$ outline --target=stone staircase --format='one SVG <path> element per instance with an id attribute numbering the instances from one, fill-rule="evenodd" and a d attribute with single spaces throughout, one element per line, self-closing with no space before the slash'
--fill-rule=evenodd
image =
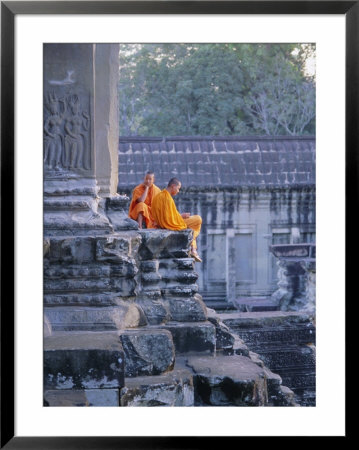
<path id="1" fill-rule="evenodd" d="M 309 313 L 301 311 L 263 311 L 232 314 L 221 314 L 220 317 L 224 324 L 244 341 L 250 350 L 257 353 L 266 366 L 281 376 L 284 385 L 288 386 L 295 394 L 296 401 L 302 406 L 315 406 L 316 377 L 315 346 L 315 327 L 312 321 L 312 317 Z"/>
<path id="2" fill-rule="evenodd" d="M 207 308 L 197 290 L 194 262 L 187 254 L 191 236 L 191 231 L 175 232 L 160 230 L 142 230 L 102 237 L 50 238 L 47 244 L 45 263 L 45 313 L 47 332 L 44 342 L 44 404 L 48 406 L 290 406 L 296 406 L 293 392 L 282 385 L 281 377 L 269 370 L 255 352 L 251 351 L 239 336 L 230 329 L 215 311 Z M 102 288 L 95 296 L 92 289 L 100 280 Z"/>

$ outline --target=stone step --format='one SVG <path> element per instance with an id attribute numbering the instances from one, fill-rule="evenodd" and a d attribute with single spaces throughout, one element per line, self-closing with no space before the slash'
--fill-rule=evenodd
<path id="1" fill-rule="evenodd" d="M 235 305 L 238 310 L 242 312 L 261 311 L 278 311 L 279 309 L 278 304 L 269 298 L 265 297 L 241 297 L 234 300 Z"/>
<path id="2" fill-rule="evenodd" d="M 262 347 L 264 345 L 250 346 L 252 351 L 259 353 L 265 364 L 273 370 L 276 371 L 285 369 L 288 370 L 300 368 L 304 370 L 315 370 L 315 351 L 309 346 L 304 346 L 281 343 L 281 345 L 276 346 L 274 345 Z"/>
<path id="3" fill-rule="evenodd" d="M 176 355 L 205 354 L 213 355 L 216 350 L 216 330 L 214 325 L 206 320 L 202 322 L 169 322 L 158 327 L 170 331 L 172 335 L 175 347 Z"/>
<path id="4" fill-rule="evenodd" d="M 221 321 L 236 333 L 258 333 L 253 342 L 262 336 L 266 338 L 266 333 L 273 333 L 273 336 L 269 338 L 269 341 L 282 341 L 286 342 L 290 336 L 275 335 L 274 333 L 287 332 L 294 336 L 294 343 L 301 337 L 292 334 L 297 332 L 301 333 L 305 333 L 304 342 L 314 342 L 315 338 L 315 326 L 313 325 L 311 316 L 305 312 L 268 311 L 264 312 L 246 312 L 227 314 L 220 314 Z M 251 337 L 248 334 L 248 339 Z"/>
<path id="5" fill-rule="evenodd" d="M 147 376 L 132 378 L 125 378 L 125 385 L 120 391 L 120 406 L 194 406 L 194 396 L 193 377 L 190 369 L 176 369 L 168 373 L 156 376 Z"/>
<path id="6" fill-rule="evenodd" d="M 187 366 L 193 370 L 194 374 L 193 380 L 195 393 L 195 406 L 264 406 L 268 405 L 270 391 L 270 401 L 274 402 L 275 393 L 279 391 L 281 380 L 279 376 L 274 374 L 267 369 L 260 366 L 247 357 L 238 355 L 226 356 L 218 355 L 214 357 L 195 356 L 187 358 Z"/>
<path id="7" fill-rule="evenodd" d="M 315 406 L 315 372 L 316 368 L 315 351 L 315 326 L 310 315 L 306 312 L 295 312 L 273 311 L 271 312 L 252 312 L 232 314 L 220 314 L 221 318 L 231 331 L 239 336 L 251 351 L 258 353 L 260 359 L 274 372 L 281 376 L 284 385 L 289 387 L 295 393 L 295 402 L 302 406 Z"/>
<path id="8" fill-rule="evenodd" d="M 44 406 L 53 406 L 62 407 L 66 406 L 75 407 L 83 406 L 88 407 L 119 407 L 119 389 L 92 389 L 76 390 L 70 389 L 72 390 L 46 390 L 44 393 Z"/>
<path id="9" fill-rule="evenodd" d="M 49 336 L 44 339 L 44 380 L 45 390 L 68 389 L 80 390 L 85 389 L 100 389 L 104 388 L 111 389 L 122 387 L 124 382 L 124 362 L 125 364 L 124 352 L 117 333 L 106 332 L 100 333 L 93 332 L 91 333 L 60 333 Z"/>
<path id="10" fill-rule="evenodd" d="M 203 299 L 208 308 L 209 308 L 213 309 L 219 313 L 228 312 L 236 312 L 237 310 L 234 305 L 221 298 L 210 298 L 204 294 Z"/>
<path id="11" fill-rule="evenodd" d="M 45 306 L 44 311 L 52 327 L 53 331 L 104 331 L 120 329 L 126 327 L 130 328 L 143 326 L 148 323 L 141 308 L 133 302 L 127 301 L 119 301 L 117 306 L 106 307 L 64 306 Z"/>

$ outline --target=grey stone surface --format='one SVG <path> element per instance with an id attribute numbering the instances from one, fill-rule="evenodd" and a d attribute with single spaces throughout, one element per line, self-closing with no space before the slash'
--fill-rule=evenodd
<path id="1" fill-rule="evenodd" d="M 277 264 L 278 268 L 278 289 L 272 294 L 272 298 L 278 303 L 281 310 L 305 311 L 310 312 L 313 316 L 315 313 L 315 276 L 316 272 L 315 263 L 315 244 L 292 244 L 288 245 L 275 245 L 270 247 L 271 252 L 278 258 Z"/>
<path id="2" fill-rule="evenodd" d="M 55 329 L 99 329 L 100 323 L 104 322 L 104 329 L 109 329 L 109 322 L 120 328 L 128 326 L 138 326 L 146 323 L 142 310 L 132 303 L 136 293 L 137 282 L 135 278 L 138 271 L 137 263 L 132 255 L 136 254 L 140 241 L 140 235 L 134 231 L 125 233 L 116 233 L 109 236 L 95 236 L 53 237 L 48 238 L 48 248 L 44 261 L 44 302 L 47 307 L 54 306 L 75 307 L 80 309 L 66 309 L 52 310 L 49 314 L 50 321 L 56 323 Z M 101 311 L 97 309 L 89 310 L 85 307 L 103 307 L 107 308 L 111 306 L 118 306 L 112 310 L 108 309 Z M 89 323 L 93 322 L 93 327 L 86 325 L 86 321 Z M 124 320 L 123 326 L 118 322 Z M 135 320 L 136 314 L 140 320 Z M 92 316 L 87 321 L 86 316 Z M 71 321 L 75 322 L 71 328 Z"/>
<path id="3" fill-rule="evenodd" d="M 150 328 L 144 329 L 128 330 L 120 334 L 120 337 L 125 354 L 125 369 L 126 377 L 134 377 L 144 375 L 158 375 L 174 368 L 175 357 L 175 351 L 171 334 L 168 330 Z"/>
<path id="4" fill-rule="evenodd" d="M 166 230 L 140 230 L 142 237 L 142 241 L 139 250 L 139 255 L 142 260 L 148 260 L 166 258 L 184 258 L 188 257 L 189 248 L 192 237 L 192 230 L 188 229 L 174 232 Z"/>
<path id="5" fill-rule="evenodd" d="M 202 297 L 198 294 L 196 294 L 192 297 L 164 297 L 163 302 L 167 308 L 170 314 L 170 320 L 180 322 L 191 322 L 206 321 L 207 317 L 207 309 L 202 299 Z"/>
<path id="6" fill-rule="evenodd" d="M 119 389 L 94 389 L 76 390 L 70 389 L 72 390 L 48 390 L 44 392 L 44 406 L 69 407 L 78 407 L 82 406 L 91 407 L 119 407 Z"/>
<path id="7" fill-rule="evenodd" d="M 162 324 L 169 321 L 171 318 L 170 312 L 161 299 L 152 298 L 148 297 L 147 298 L 142 296 L 142 298 L 136 298 L 136 302 L 142 309 L 149 325 L 155 325 Z"/>
<path id="8" fill-rule="evenodd" d="M 181 355 L 186 354 L 214 354 L 216 349 L 216 337 L 214 325 L 208 322 L 199 322 L 195 323 L 191 322 L 182 323 L 176 322 L 169 322 L 160 327 L 170 331 L 173 337 L 173 340 L 177 354 Z"/>
<path id="9" fill-rule="evenodd" d="M 213 309 L 207 308 L 208 314 L 208 321 L 212 323 L 215 327 L 216 331 L 216 347 L 217 351 L 220 350 L 230 351 L 232 349 L 235 342 L 235 336 L 231 333 L 229 329 L 221 320 L 220 316 Z"/>
<path id="10" fill-rule="evenodd" d="M 220 406 L 265 406 L 268 401 L 268 396 L 266 379 L 264 370 L 252 362 L 249 358 L 236 355 L 231 356 L 201 357 L 189 357 L 187 364 L 194 372 L 195 401 L 197 405 Z"/>
<path id="11" fill-rule="evenodd" d="M 125 386 L 120 390 L 121 401 L 121 406 L 194 406 L 194 392 L 192 375 L 190 371 L 181 369 L 172 371 L 163 375 L 142 377 L 130 378 L 125 378 Z"/>
<path id="12" fill-rule="evenodd" d="M 249 352 L 250 352 L 247 346 L 242 339 L 240 339 L 235 333 L 234 335 L 234 341 L 233 346 L 229 348 L 225 348 L 223 351 L 224 354 L 231 355 L 235 354 L 249 357 Z"/>
<path id="13" fill-rule="evenodd" d="M 147 323 L 146 319 L 141 308 L 132 302 L 123 302 L 122 300 L 120 305 L 111 307 L 81 307 L 67 306 L 46 307 L 45 311 L 48 318 L 54 331 L 61 331 L 86 330 L 90 331 L 113 330 L 138 327 L 143 326 Z"/>
<path id="14" fill-rule="evenodd" d="M 66 333 L 64 334 L 54 334 L 44 340 L 44 384 L 47 389 L 78 389 L 117 388 L 123 386 L 124 378 L 124 353 L 117 333 Z"/>
<path id="15" fill-rule="evenodd" d="M 276 405 L 287 403 L 291 406 L 315 406 L 316 377 L 315 344 L 315 327 L 309 312 L 292 312 L 276 311 L 278 312 L 237 313 L 232 316 L 223 314 L 222 319 L 234 333 L 238 334 L 250 350 L 249 355 L 253 362 L 257 362 L 261 366 L 265 365 L 282 378 L 282 383 L 293 391 L 294 398 L 278 394 L 276 400 Z"/>
<path id="16" fill-rule="evenodd" d="M 253 327 L 259 328 L 268 327 L 276 327 L 281 325 L 310 324 L 311 317 L 307 312 L 280 311 L 269 311 L 267 312 L 258 312 L 236 313 L 227 313 L 219 314 L 222 321 L 231 329 L 241 329 Z"/>
<path id="17" fill-rule="evenodd" d="M 122 261 L 124 256 L 129 256 L 136 253 L 135 252 L 141 241 L 139 233 L 135 232 L 129 232 L 125 233 L 123 232 L 121 233 L 117 233 L 110 236 L 105 236 L 105 237 L 96 239 L 96 260 L 101 261 L 119 263 Z"/>
<path id="18" fill-rule="evenodd" d="M 105 207 L 106 214 L 110 221 L 113 227 L 114 231 L 133 230 L 138 230 L 138 222 L 128 217 L 128 213 L 130 201 L 130 198 L 126 195 L 122 195 L 117 194 L 106 198 L 106 202 Z"/>
<path id="19" fill-rule="evenodd" d="M 95 70 L 93 91 L 94 101 L 94 136 L 95 158 L 95 173 L 102 197 L 116 194 L 117 190 L 118 176 L 118 141 L 119 129 L 118 106 L 118 94 L 117 90 L 118 80 L 119 48 L 119 44 L 107 44 L 103 43 L 94 45 L 94 72 Z"/>

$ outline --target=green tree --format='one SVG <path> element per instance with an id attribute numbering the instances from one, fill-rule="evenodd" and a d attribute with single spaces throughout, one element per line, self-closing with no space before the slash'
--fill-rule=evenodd
<path id="1" fill-rule="evenodd" d="M 288 44 L 137 44 L 121 46 L 120 57 L 119 95 L 120 101 L 120 129 L 122 135 L 180 135 L 287 134 L 302 134 L 313 132 L 315 116 L 315 89 L 314 78 L 305 74 L 305 63 L 309 55 L 313 55 L 314 47 Z"/>

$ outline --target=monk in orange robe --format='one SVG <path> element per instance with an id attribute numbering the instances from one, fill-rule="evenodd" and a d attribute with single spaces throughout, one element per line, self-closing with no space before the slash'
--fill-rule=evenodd
<path id="1" fill-rule="evenodd" d="M 155 176 L 153 172 L 147 172 L 145 175 L 144 182 L 134 188 L 130 205 L 129 212 L 129 217 L 137 221 L 140 229 L 142 229 L 143 225 L 144 220 L 147 228 L 154 228 L 155 226 L 151 212 L 151 208 L 152 202 L 155 196 L 162 191 L 154 184 Z"/>
<path id="2" fill-rule="evenodd" d="M 190 255 L 198 262 L 202 262 L 202 260 L 198 254 L 196 240 L 200 232 L 202 222 L 202 218 L 198 215 L 190 215 L 190 213 L 184 213 L 180 214 L 177 209 L 173 197 L 180 191 L 181 183 L 177 178 L 172 178 L 169 182 L 167 188 L 163 189 L 152 201 L 152 214 L 155 221 L 159 227 L 172 230 L 180 230 L 190 228 L 194 230 L 193 239 L 191 246 Z"/>

